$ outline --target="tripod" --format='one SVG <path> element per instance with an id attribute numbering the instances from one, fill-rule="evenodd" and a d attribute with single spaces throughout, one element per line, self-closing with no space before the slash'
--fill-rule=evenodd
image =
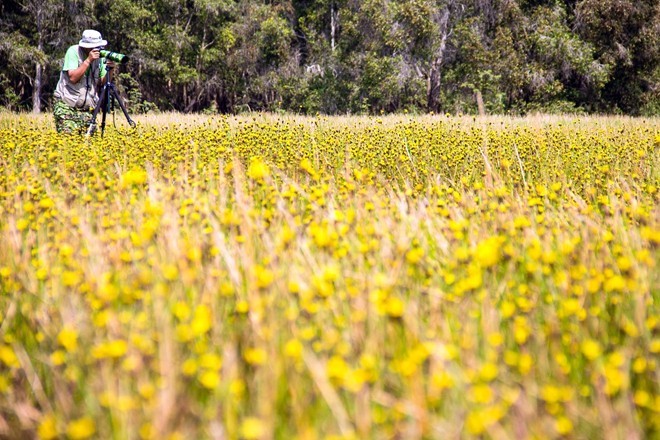
<path id="1" fill-rule="evenodd" d="M 91 118 L 91 122 L 87 131 L 87 135 L 92 135 L 96 130 L 96 118 L 99 112 L 102 111 L 101 133 L 101 137 L 103 137 L 106 121 L 106 115 L 109 110 L 114 110 L 114 102 L 116 101 L 123 112 L 130 126 L 135 127 L 136 123 L 131 119 L 124 105 L 119 97 L 118 91 L 111 79 L 111 73 L 112 67 L 107 67 L 107 80 L 103 87 L 98 101 Z"/>

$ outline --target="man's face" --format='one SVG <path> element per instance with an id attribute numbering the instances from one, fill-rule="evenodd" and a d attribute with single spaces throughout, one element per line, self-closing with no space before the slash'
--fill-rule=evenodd
<path id="1" fill-rule="evenodd" d="M 83 48 L 83 51 L 85 55 L 88 55 L 91 51 L 95 50 L 98 51 L 102 48 L 101 47 L 98 47 L 94 48 Z"/>

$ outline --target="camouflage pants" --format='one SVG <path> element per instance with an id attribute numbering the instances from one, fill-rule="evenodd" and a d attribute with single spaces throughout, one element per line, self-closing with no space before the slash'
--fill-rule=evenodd
<path id="1" fill-rule="evenodd" d="M 55 104 L 53 109 L 56 129 L 58 133 L 80 134 L 84 134 L 87 130 L 91 122 L 91 112 L 88 110 L 74 108 L 69 106 L 63 102 L 58 100 Z"/>

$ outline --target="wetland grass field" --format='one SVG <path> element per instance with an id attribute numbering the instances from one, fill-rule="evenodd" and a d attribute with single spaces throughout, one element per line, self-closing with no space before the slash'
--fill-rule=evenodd
<path id="1" fill-rule="evenodd" d="M 224 116 L 140 115 L 134 131 L 110 119 L 103 138 L 57 135 L 51 117 L 2 113 L 0 117 L 0 438 L 206 439 L 522 439 L 585 438 L 639 439 L 660 437 L 660 195 L 660 119 L 597 117 L 462 118 L 445 116 L 309 117 L 266 115 Z"/>

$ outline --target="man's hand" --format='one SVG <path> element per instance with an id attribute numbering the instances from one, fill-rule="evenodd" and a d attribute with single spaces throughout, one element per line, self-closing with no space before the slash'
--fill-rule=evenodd
<path id="1" fill-rule="evenodd" d="M 74 83 L 78 83 L 85 74 L 85 73 L 95 60 L 98 60 L 100 57 L 100 50 L 97 48 L 89 51 L 85 60 L 75 69 L 69 70 L 68 73 L 69 79 Z"/>
<path id="2" fill-rule="evenodd" d="M 92 49 L 89 53 L 87 58 L 87 62 L 88 60 L 90 64 L 94 61 L 100 58 L 100 50 L 98 49 Z"/>
<path id="3" fill-rule="evenodd" d="M 116 65 L 114 61 L 107 59 L 106 58 L 105 65 L 107 69 L 111 69 L 115 67 Z"/>

